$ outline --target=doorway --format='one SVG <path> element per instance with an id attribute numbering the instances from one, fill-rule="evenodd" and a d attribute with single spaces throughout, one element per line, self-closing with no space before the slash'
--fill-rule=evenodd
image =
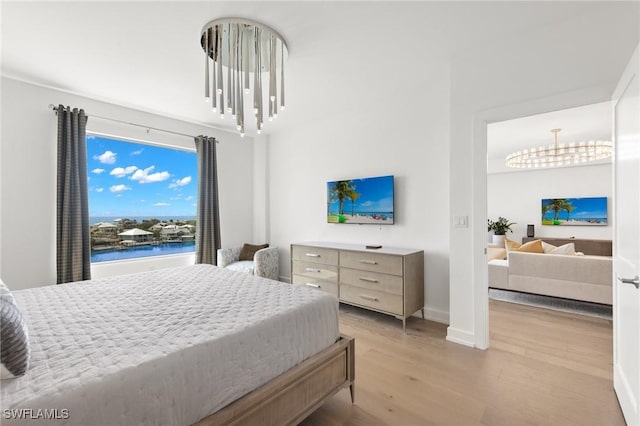
<path id="1" fill-rule="evenodd" d="M 498 233 L 504 227 L 494 226 L 495 231 L 490 231 L 487 250 L 489 295 L 494 299 L 573 312 L 610 317 L 611 291 L 609 284 L 611 272 L 610 259 L 592 259 L 591 256 L 611 256 L 613 229 L 609 212 L 613 203 L 613 173 L 611 156 L 593 161 L 550 167 L 537 157 L 535 167 L 513 167 L 505 159 L 514 159 L 518 154 L 558 147 L 568 157 L 571 150 L 575 155 L 582 143 L 611 144 L 612 136 L 611 114 L 613 105 L 607 101 L 487 124 L 487 214 L 490 225 L 499 221 L 507 224 L 506 235 L 508 246 L 492 244 L 491 234 Z M 530 253 L 514 255 L 511 268 L 507 259 L 507 248 L 526 243 L 527 250 L 551 255 L 533 257 Z M 598 277 L 585 270 L 602 268 Z M 577 269 L 575 276 L 569 276 L 565 269 Z M 576 255 L 572 257 L 560 257 L 556 255 Z"/>
<path id="2" fill-rule="evenodd" d="M 477 112 L 474 116 L 473 135 L 474 144 L 477 148 L 474 152 L 473 166 L 474 170 L 473 201 L 474 210 L 481 213 L 475 216 L 473 231 L 473 268 L 474 274 L 478 279 L 474 288 L 474 346 L 480 349 L 487 349 L 489 345 L 489 327 L 488 282 L 487 277 L 488 271 L 486 254 L 488 234 L 486 229 L 487 219 L 487 133 L 489 124 L 557 111 L 609 101 L 610 93 L 599 86 L 587 89 L 568 92 L 559 95 Z"/>

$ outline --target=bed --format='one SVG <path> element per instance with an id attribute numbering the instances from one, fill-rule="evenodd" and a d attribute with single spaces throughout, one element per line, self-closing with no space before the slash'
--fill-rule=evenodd
<path id="1" fill-rule="evenodd" d="M 338 300 L 325 293 L 207 265 L 194 265 L 76 283 L 17 291 L 13 295 L 28 325 L 31 350 L 30 368 L 23 377 L 1 381 L 0 397 L 4 424 L 25 424 L 29 421 L 10 419 L 6 412 L 21 413 L 36 424 L 43 424 L 38 414 L 56 418 L 54 424 L 104 425 L 109 424 L 157 425 L 220 424 L 296 424 L 342 388 L 349 387 L 353 398 L 354 364 L 354 340 L 338 333 Z"/>

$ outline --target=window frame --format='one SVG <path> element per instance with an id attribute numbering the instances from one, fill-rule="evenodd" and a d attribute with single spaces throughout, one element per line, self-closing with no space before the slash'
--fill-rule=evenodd
<path id="1" fill-rule="evenodd" d="M 90 261 L 92 270 L 113 267 L 117 265 L 134 265 L 144 263 L 154 263 L 158 261 L 162 262 L 163 259 L 173 264 L 175 260 L 185 259 L 186 260 L 194 259 L 189 264 L 195 263 L 195 244 L 194 250 L 189 252 L 153 255 L 113 260 L 97 261 L 98 262 Z M 90 136 L 112 139 L 118 142 L 123 142 L 146 145 L 154 147 L 193 153 L 197 153 L 195 145 L 192 148 L 169 142 L 163 142 L 135 137 L 117 135 L 113 133 L 93 130 L 87 130 L 85 138 L 85 147 Z M 197 185 L 197 161 L 196 159 L 195 181 Z M 151 129 L 146 129 L 147 134 L 151 133 Z M 91 217 L 91 211 L 89 207 L 89 217 Z M 197 209 L 195 209 L 195 215 L 197 218 Z M 155 269 L 152 264 L 151 269 Z M 89 197 L 89 189 L 87 194 Z"/>

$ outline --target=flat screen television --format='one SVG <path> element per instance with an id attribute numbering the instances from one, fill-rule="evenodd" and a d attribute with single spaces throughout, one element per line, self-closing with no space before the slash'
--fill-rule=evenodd
<path id="1" fill-rule="evenodd" d="M 585 197 L 583 198 L 565 198 L 543 199 L 541 203 L 542 217 L 542 225 L 569 226 L 585 225 L 588 226 L 607 226 L 607 197 Z"/>
<path id="2" fill-rule="evenodd" d="M 394 223 L 394 176 L 373 177 L 333 181 L 327 183 L 327 223 L 350 224 L 363 224 L 390 225 Z"/>

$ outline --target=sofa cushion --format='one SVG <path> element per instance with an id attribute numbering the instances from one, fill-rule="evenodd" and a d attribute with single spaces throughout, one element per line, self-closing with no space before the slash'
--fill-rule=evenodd
<path id="1" fill-rule="evenodd" d="M 505 243 L 507 251 L 514 251 L 532 253 L 544 253 L 542 242 L 541 240 L 536 240 L 528 242 L 524 244 L 520 244 L 516 242 L 510 240 L 506 240 Z"/>
<path id="2" fill-rule="evenodd" d="M 496 288 L 509 289 L 509 276 L 508 261 L 501 259 L 495 259 L 488 262 L 488 286 L 492 288 Z"/>
<path id="3" fill-rule="evenodd" d="M 231 265 L 226 266 L 226 268 L 232 270 L 249 274 L 254 274 L 254 270 L 255 266 L 253 261 L 238 261 L 236 262 L 229 264 Z"/>
<path id="4" fill-rule="evenodd" d="M 496 259 L 506 259 L 507 255 L 507 252 L 505 248 L 488 247 L 487 250 L 487 261 L 490 261 Z"/>

